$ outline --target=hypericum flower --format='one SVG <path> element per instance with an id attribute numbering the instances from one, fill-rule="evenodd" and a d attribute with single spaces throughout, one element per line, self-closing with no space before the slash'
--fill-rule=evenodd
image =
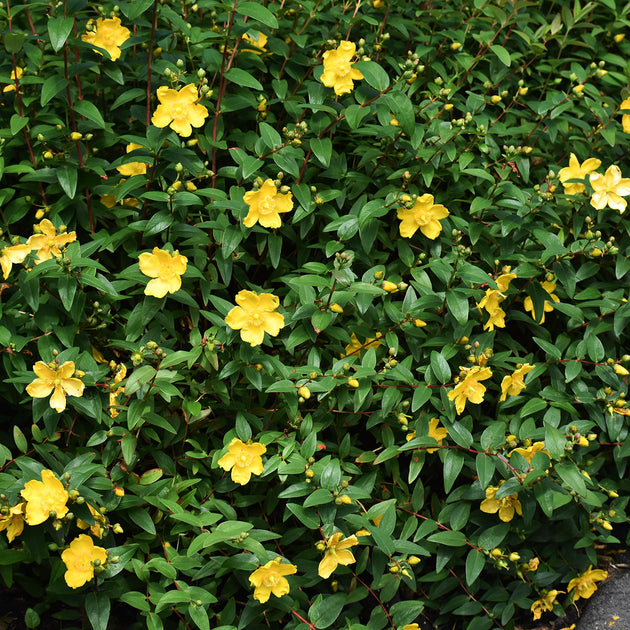
<path id="1" fill-rule="evenodd" d="M 192 127 L 200 128 L 208 115 L 208 108 L 198 103 L 199 98 L 197 87 L 193 84 L 188 84 L 178 91 L 164 86 L 158 87 L 157 96 L 160 102 L 151 119 L 152 124 L 159 128 L 168 126 L 181 136 L 186 138 L 192 134 Z"/>
<path id="2" fill-rule="evenodd" d="M 413 207 L 409 209 L 400 207 L 397 211 L 397 218 L 401 220 L 399 230 L 402 237 L 407 238 L 411 238 L 419 228 L 427 238 L 432 240 L 436 239 L 442 230 L 442 226 L 439 220 L 449 216 L 449 212 L 442 204 L 434 204 L 434 196 L 430 194 L 424 194 L 415 200 Z"/>
<path id="3" fill-rule="evenodd" d="M 610 165 L 604 175 L 597 173 L 590 174 L 590 182 L 592 187 L 595 191 L 592 196 L 590 202 L 592 206 L 599 210 L 603 209 L 607 206 L 622 213 L 624 212 L 627 206 L 627 201 L 622 197 L 630 195 L 630 178 L 623 178 L 619 167 L 615 165 Z"/>
<path id="4" fill-rule="evenodd" d="M 326 548 L 324 556 L 319 565 L 318 570 L 318 575 L 326 580 L 335 570 L 339 564 L 346 566 L 356 562 L 354 555 L 349 548 L 358 544 L 358 540 L 356 535 L 352 535 L 347 538 L 340 532 L 336 532 L 326 540 Z"/>
<path id="5" fill-rule="evenodd" d="M 225 319 L 226 324 L 234 330 L 240 330 L 241 339 L 253 347 L 262 344 L 265 332 L 272 336 L 277 336 L 284 325 L 284 316 L 275 312 L 279 305 L 279 298 L 269 293 L 257 293 L 253 291 L 241 290 L 236 296 L 235 300 L 238 305 L 231 309 Z"/>
<path id="6" fill-rule="evenodd" d="M 26 500 L 25 519 L 30 526 L 34 526 L 44 522 L 54 513 L 55 518 L 63 518 L 68 512 L 67 502 L 69 498 L 69 494 L 62 483 L 51 470 L 42 470 L 41 475 L 41 481 L 32 480 L 25 483 L 25 487 L 21 492 L 22 498 Z"/>
<path id="7" fill-rule="evenodd" d="M 107 553 L 105 549 L 101 547 L 95 546 L 90 536 L 85 534 L 81 534 L 71 542 L 69 548 L 65 550 L 61 555 L 62 560 L 65 564 L 67 569 L 64 576 L 66 582 L 69 587 L 75 589 L 80 587 L 94 578 L 94 574 L 95 566 L 102 566 L 107 560 Z"/>
<path id="8" fill-rule="evenodd" d="M 525 388 L 524 379 L 525 375 L 534 369 L 535 365 L 530 365 L 527 362 L 517 369 L 510 375 L 504 377 L 501 384 L 502 395 L 499 400 L 500 403 L 506 399 L 507 395 L 516 396 Z"/>
<path id="9" fill-rule="evenodd" d="M 233 438 L 228 447 L 228 452 L 221 458 L 217 462 L 220 467 L 227 471 L 231 471 L 231 477 L 234 482 L 243 485 L 247 484 L 250 480 L 252 474 L 259 475 L 263 472 L 263 465 L 262 456 L 266 451 L 266 446 L 260 443 L 243 443 L 239 438 Z"/>
<path id="10" fill-rule="evenodd" d="M 367 338 L 364 343 L 361 343 L 354 332 L 351 335 L 351 343 L 345 347 L 345 354 L 341 355 L 341 358 L 356 355 L 359 359 L 363 350 L 367 350 L 372 347 L 376 348 L 381 345 L 380 339 L 383 335 L 378 331 L 375 338 Z"/>
<path id="11" fill-rule="evenodd" d="M 518 452 L 528 463 L 531 468 L 531 462 L 535 454 L 539 452 L 545 453 L 549 456 L 549 452 L 545 449 L 545 445 L 544 441 L 538 441 L 526 448 L 516 448 L 509 452 L 509 457 L 511 457 L 514 452 Z"/>
<path id="12" fill-rule="evenodd" d="M 281 597 L 289 593 L 290 588 L 289 583 L 285 576 L 297 573 L 297 566 L 290 564 L 281 564 L 279 559 L 275 559 L 256 569 L 249 577 L 250 585 L 255 588 L 253 597 L 261 603 L 267 602 L 272 592 L 277 597 Z"/>
<path id="13" fill-rule="evenodd" d="M 484 330 L 488 330 L 492 331 L 496 327 L 505 328 L 505 319 L 506 313 L 500 307 L 490 314 L 488 321 L 483 326 Z"/>
<path id="14" fill-rule="evenodd" d="M 24 526 L 24 509 L 26 504 L 25 502 L 21 502 L 16 505 L 11 507 L 6 515 L 0 518 L 0 531 L 6 531 L 9 544 L 18 536 L 22 533 Z"/>
<path id="15" fill-rule="evenodd" d="M 249 211 L 243 222 L 246 227 L 251 228 L 258 222 L 261 226 L 269 228 L 278 228 L 282 225 L 280 214 L 288 212 L 293 209 L 292 193 L 290 191 L 285 193 L 280 192 L 279 193 L 272 179 L 267 179 L 258 190 L 254 190 L 246 192 L 243 198 L 244 202 L 249 206 Z"/>
<path id="16" fill-rule="evenodd" d="M 268 39 L 267 35 L 259 31 L 250 31 L 249 33 L 245 33 L 241 38 L 255 49 L 247 48 L 246 50 L 254 54 L 259 55 L 266 51 L 265 47 L 267 43 Z"/>
<path id="17" fill-rule="evenodd" d="M 510 267 L 505 267 L 506 272 L 498 276 L 495 280 L 496 283 L 500 292 L 503 293 L 507 292 L 510 282 L 518 275 L 514 273 L 509 273 Z"/>
<path id="18" fill-rule="evenodd" d="M 176 249 L 172 254 L 166 250 L 159 249 L 158 247 L 154 247 L 152 253 L 143 253 L 139 255 L 139 268 L 142 273 L 152 279 L 148 283 L 144 291 L 145 295 L 153 296 L 157 298 L 162 298 L 168 293 L 174 293 L 181 288 L 181 276 L 186 272 L 187 264 L 187 257 L 181 255 Z"/>
<path id="19" fill-rule="evenodd" d="M 356 45 L 350 41 L 342 40 L 336 49 L 325 51 L 322 56 L 324 69 L 320 79 L 324 86 L 334 88 L 335 94 L 340 95 L 351 92 L 354 87 L 353 80 L 360 80 L 364 78 L 360 71 L 352 67 L 351 59 L 355 56 L 356 49 Z"/>
<path id="20" fill-rule="evenodd" d="M 475 404 L 479 404 L 483 401 L 483 397 L 486 389 L 479 381 L 489 379 L 492 375 L 490 368 L 486 367 L 475 366 L 471 368 L 460 367 L 465 376 L 448 394 L 448 398 L 452 401 L 455 400 L 457 414 L 461 414 L 464 410 L 467 399 Z"/>
<path id="21" fill-rule="evenodd" d="M 485 308 L 487 312 L 491 314 L 500 308 L 499 306 L 505 298 L 502 294 L 500 290 L 496 289 L 486 289 L 485 295 L 479 303 L 477 303 L 477 308 L 480 310 Z"/>
<path id="22" fill-rule="evenodd" d="M 4 279 L 7 279 L 12 268 L 13 264 L 19 264 L 23 262 L 26 257 L 31 251 L 31 247 L 27 244 L 18 244 L 3 248 L 0 252 L 0 265 L 2 269 Z"/>
<path id="23" fill-rule="evenodd" d="M 565 592 L 563 591 L 554 590 L 549 591 L 531 605 L 530 609 L 533 614 L 533 620 L 539 620 L 543 611 L 552 611 L 554 602 L 558 594 Z"/>
<path id="24" fill-rule="evenodd" d="M 86 522 L 78 518 L 77 517 L 76 523 L 79 528 L 83 530 L 89 528 L 92 535 L 100 539 L 102 538 L 103 528 L 106 522 L 104 515 L 90 504 L 88 504 L 89 511 L 94 519 L 94 525 L 90 525 Z"/>
<path id="25" fill-rule="evenodd" d="M 78 397 L 83 396 L 84 384 L 79 378 L 73 378 L 75 371 L 75 362 L 67 361 L 58 367 L 51 367 L 43 361 L 37 361 L 33 367 L 34 372 L 38 378 L 31 382 L 26 388 L 27 393 L 34 398 L 44 398 L 53 393 L 48 404 L 60 414 L 66 407 L 66 395 Z"/>
<path id="26" fill-rule="evenodd" d="M 130 162 L 117 167 L 115 168 L 124 176 L 131 176 L 141 174 L 146 174 L 147 168 L 147 163 L 143 162 Z M 142 145 L 131 142 L 126 147 L 126 153 L 129 153 L 134 150 L 144 148 Z M 115 196 L 111 195 L 114 197 L 114 204 L 115 202 Z"/>
<path id="27" fill-rule="evenodd" d="M 65 227 L 60 229 L 59 235 L 56 229 L 49 219 L 43 219 L 39 224 L 34 226 L 35 234 L 30 237 L 27 242 L 31 249 L 36 251 L 39 261 L 45 261 L 51 259 L 53 256 L 57 258 L 61 257 L 61 248 L 70 243 L 76 241 L 76 234 L 74 231 L 69 233 L 65 232 Z"/>
<path id="28" fill-rule="evenodd" d="M 560 180 L 563 184 L 565 194 L 574 195 L 581 193 L 585 190 L 585 186 L 580 182 L 564 183 L 569 180 L 576 179 L 585 179 L 588 175 L 596 170 L 601 164 L 601 160 L 594 158 L 589 158 L 580 164 L 574 153 L 570 154 L 569 166 L 561 169 L 558 174 Z"/>
<path id="29" fill-rule="evenodd" d="M 114 62 L 121 56 L 120 46 L 132 35 L 128 28 L 122 26 L 120 18 L 114 17 L 112 18 L 98 18 L 94 27 L 94 20 L 89 20 L 88 25 L 91 29 L 85 34 L 81 36 L 82 41 L 106 50 Z M 97 53 L 102 55 L 101 51 L 94 49 Z"/>
<path id="30" fill-rule="evenodd" d="M 16 69 L 11 71 L 11 75 L 10 76 L 11 80 L 15 81 L 17 77 L 18 82 L 22 77 L 24 72 L 22 67 L 16 66 Z M 3 89 L 3 92 L 6 93 L 11 91 L 15 91 L 16 89 L 15 83 L 6 85 Z"/>
<path id="31" fill-rule="evenodd" d="M 588 569 L 583 573 L 570 581 L 567 588 L 568 591 L 575 589 L 573 593 L 573 601 L 575 601 L 580 598 L 589 599 L 597 589 L 595 582 L 603 580 L 608 576 L 607 571 L 597 569 L 593 570 L 591 564 Z"/>
<path id="32" fill-rule="evenodd" d="M 555 310 L 551 303 L 547 300 L 544 301 L 542 319 L 538 320 L 535 313 L 532 298 L 528 295 L 524 301 L 524 307 L 526 311 L 531 311 L 532 318 L 538 323 L 543 324 L 545 320 L 545 313 Z M 541 285 L 545 291 L 549 294 L 554 302 L 560 302 L 560 298 L 553 293 L 556 288 L 556 284 L 554 282 L 546 281 L 541 283 Z"/>
<path id="33" fill-rule="evenodd" d="M 622 123 L 623 131 L 630 134 L 630 114 L 622 114 Z M 620 105 L 620 109 L 625 110 L 630 110 L 630 97 L 624 100 Z M 6 92 L 6 87 L 5 90 Z"/>
<path id="34" fill-rule="evenodd" d="M 495 495 L 499 488 L 497 487 L 490 487 L 486 489 L 486 499 L 481 503 L 480 508 L 482 512 L 494 514 L 498 512 L 500 519 L 504 522 L 512 521 L 515 511 L 518 515 L 522 515 L 522 507 L 520 502 L 516 493 L 496 500 Z"/>
<path id="35" fill-rule="evenodd" d="M 438 418 L 432 418 L 429 422 L 429 431 L 428 436 L 436 440 L 441 447 L 443 441 L 448 435 L 448 430 L 442 426 L 438 428 L 439 420 Z M 412 431 L 406 434 L 406 441 L 410 441 L 416 437 L 416 431 Z M 426 448 L 426 453 L 433 453 L 440 449 L 437 448 Z"/>

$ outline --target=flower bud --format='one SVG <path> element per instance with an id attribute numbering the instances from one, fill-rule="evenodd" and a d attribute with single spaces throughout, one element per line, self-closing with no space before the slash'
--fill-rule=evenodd
<path id="1" fill-rule="evenodd" d="M 355 378 L 351 378 L 347 380 L 347 385 L 352 388 L 358 388 L 360 385 L 359 381 Z"/>
<path id="2" fill-rule="evenodd" d="M 301 386 L 298 391 L 298 395 L 306 400 L 307 400 L 311 397 L 311 393 L 309 388 L 305 386 Z"/>
<path id="3" fill-rule="evenodd" d="M 335 313 L 339 314 L 343 313 L 343 307 L 336 303 L 332 303 L 329 307 L 330 310 Z"/>
<path id="4" fill-rule="evenodd" d="M 398 292 L 398 285 L 392 282 L 386 280 L 381 283 L 381 288 L 389 293 L 394 293 Z"/>
<path id="5" fill-rule="evenodd" d="M 71 140 L 74 141 L 78 141 L 82 139 L 83 137 L 83 135 L 81 133 L 77 132 L 72 132 L 70 136 Z"/>

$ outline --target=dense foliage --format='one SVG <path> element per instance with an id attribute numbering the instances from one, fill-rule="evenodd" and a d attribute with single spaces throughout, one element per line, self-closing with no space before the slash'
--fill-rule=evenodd
<path id="1" fill-rule="evenodd" d="M 5 593 L 30 593 L 23 620 L 28 628 L 126 628 L 418 630 L 419 624 L 485 630 L 559 616 L 573 602 L 590 597 L 607 573 L 596 550 L 625 536 L 630 450 L 627 419 L 630 234 L 626 208 L 630 122 L 628 6 L 619 1 L 291 0 L 260 2 L 208 0 L 32 1 L 17 5 L 4 0 L 2 8 L 0 163 L 2 418 L 0 429 L 0 573 Z"/>

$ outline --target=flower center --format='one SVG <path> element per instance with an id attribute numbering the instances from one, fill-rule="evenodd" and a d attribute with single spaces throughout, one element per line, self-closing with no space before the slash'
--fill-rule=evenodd
<path id="1" fill-rule="evenodd" d="M 49 248 L 53 248 L 55 245 L 55 240 L 56 239 L 52 238 L 48 240 L 47 247 Z"/>
<path id="2" fill-rule="evenodd" d="M 349 61 L 345 60 L 338 60 L 335 65 L 335 73 L 339 76 L 346 76 L 351 70 L 351 65 Z"/>
<path id="3" fill-rule="evenodd" d="M 418 225 L 422 226 L 426 225 L 430 223 L 432 219 L 432 215 L 430 211 L 425 209 L 420 209 L 415 212 L 415 220 Z"/>
<path id="4" fill-rule="evenodd" d="M 179 103 L 171 106 L 171 115 L 174 120 L 179 120 L 187 118 L 188 112 L 188 107 L 189 106 Z"/>
<path id="5" fill-rule="evenodd" d="M 61 379 L 59 378 L 55 378 L 53 382 L 53 383 L 56 388 L 60 386 L 61 384 Z"/>
<path id="6" fill-rule="evenodd" d="M 101 38 L 102 42 L 107 46 L 115 45 L 116 43 L 115 39 L 116 41 L 115 33 L 112 31 L 108 29 L 109 30 L 106 30 L 102 33 Z"/>
<path id="7" fill-rule="evenodd" d="M 264 579 L 263 581 L 264 585 L 268 587 L 272 587 L 276 585 L 278 581 L 278 576 L 274 574 L 268 574 Z"/>
<path id="8" fill-rule="evenodd" d="M 267 195 L 259 203 L 258 209 L 260 214 L 265 215 L 272 214 L 275 210 L 276 204 L 274 196 Z"/>
<path id="9" fill-rule="evenodd" d="M 241 451 L 236 458 L 236 465 L 239 467 L 247 467 L 251 464 L 252 458 L 251 454 L 245 451 Z"/>
<path id="10" fill-rule="evenodd" d="M 249 314 L 249 322 L 248 322 L 250 326 L 261 327 L 264 323 L 264 319 L 262 315 L 259 311 L 254 311 Z"/>

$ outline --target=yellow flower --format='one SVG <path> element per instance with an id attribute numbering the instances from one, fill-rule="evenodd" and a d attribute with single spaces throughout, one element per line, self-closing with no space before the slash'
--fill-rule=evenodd
<path id="1" fill-rule="evenodd" d="M 91 526 L 86 522 L 78 518 L 76 522 L 77 526 L 82 530 L 90 528 L 90 531 L 92 535 L 100 539 L 102 538 L 103 528 L 102 530 L 102 525 L 105 525 L 106 521 L 102 513 L 93 507 L 92 505 L 88 504 L 88 508 L 94 519 L 95 523 Z"/>
<path id="2" fill-rule="evenodd" d="M 250 480 L 252 474 L 259 475 L 263 472 L 263 467 L 262 456 L 266 451 L 266 446 L 260 443 L 243 443 L 239 438 L 233 438 L 228 447 L 228 453 L 218 460 L 218 465 L 226 471 L 231 471 L 231 477 L 234 482 L 243 485 L 247 484 Z"/>
<path id="3" fill-rule="evenodd" d="M 542 318 L 538 321 L 534 311 L 533 302 L 531 297 L 527 296 L 524 301 L 524 307 L 526 311 L 531 311 L 532 318 L 540 324 L 543 324 L 545 320 L 545 313 L 555 310 L 551 303 L 547 300 L 544 301 Z M 550 296 L 554 302 L 560 302 L 560 298 L 553 293 L 556 288 L 556 284 L 549 281 L 541 282 L 541 285 Z"/>
<path id="4" fill-rule="evenodd" d="M 538 600 L 533 603 L 530 610 L 533 614 L 533 620 L 539 620 L 543 611 L 553 611 L 553 604 L 558 594 L 565 592 L 563 591 L 559 591 L 554 589 L 549 591 L 542 597 Z"/>
<path id="5" fill-rule="evenodd" d="M 76 241 L 76 235 L 75 231 L 68 233 L 64 231 L 58 234 L 55 228 L 49 219 L 43 219 L 38 225 L 34 226 L 37 233 L 30 237 L 27 242 L 32 250 L 37 250 L 36 255 L 40 261 L 50 260 L 53 256 L 57 258 L 61 257 L 61 253 L 60 248 L 72 242 Z"/>
<path id="6" fill-rule="evenodd" d="M 622 197 L 630 195 L 630 178 L 622 178 L 621 170 L 615 165 L 610 165 L 604 175 L 597 173 L 590 174 L 590 183 L 595 192 L 593 194 L 590 202 L 592 206 L 599 210 L 603 209 L 607 206 L 617 210 L 622 214 L 625 210 L 628 202 Z"/>
<path id="7" fill-rule="evenodd" d="M 147 164 L 143 162 L 130 162 L 115 168 L 124 176 L 131 176 L 141 174 L 146 174 L 147 168 Z M 129 153 L 134 150 L 143 148 L 143 146 L 132 142 L 126 146 L 126 153 Z M 115 196 L 114 198 L 114 202 L 115 204 Z"/>
<path id="8" fill-rule="evenodd" d="M 495 279 L 497 285 L 500 292 L 503 293 L 507 292 L 510 283 L 513 279 L 517 277 L 517 274 L 513 273 L 503 273 Z M 509 269 L 509 267 L 506 268 Z"/>
<path id="9" fill-rule="evenodd" d="M 348 548 L 358 544 L 358 540 L 356 534 L 344 539 L 342 532 L 336 532 L 326 540 L 326 548 L 324 556 L 319 565 L 318 570 L 318 575 L 326 580 L 335 570 L 339 564 L 346 566 L 356 562 L 353 554 Z"/>
<path id="10" fill-rule="evenodd" d="M 320 79 L 324 86 L 334 88 L 335 94 L 340 95 L 351 92 L 354 87 L 353 80 L 360 80 L 364 78 L 360 71 L 352 67 L 351 59 L 355 56 L 356 46 L 353 42 L 342 40 L 336 49 L 323 52 L 323 61 L 324 71 L 321 76 Z"/>
<path id="11" fill-rule="evenodd" d="M 19 81 L 22 77 L 24 72 L 22 67 L 17 66 L 15 70 L 12 70 L 10 77 L 13 81 L 17 80 Z M 15 84 L 10 84 L 5 86 L 3 90 L 4 93 L 16 90 Z"/>
<path id="12" fill-rule="evenodd" d="M 367 350 L 372 347 L 376 348 L 381 345 L 381 341 L 379 340 L 383 335 L 379 332 L 376 333 L 376 338 L 367 338 L 364 343 L 361 343 L 354 332 L 351 335 L 351 343 L 345 347 L 345 354 L 341 355 L 341 358 L 352 356 L 356 354 L 358 358 L 360 358 L 362 350 Z"/>
<path id="13" fill-rule="evenodd" d="M 246 50 L 254 54 L 259 55 L 267 51 L 265 47 L 267 43 L 268 39 L 267 35 L 261 32 L 257 31 L 253 31 L 249 33 L 245 33 L 241 38 L 255 49 L 247 48 Z"/>
<path id="14" fill-rule="evenodd" d="M 477 303 L 477 308 L 480 310 L 485 308 L 488 313 L 491 314 L 500 308 L 499 306 L 505 298 L 499 290 L 495 289 L 487 289 L 485 295 L 479 303 Z"/>
<path id="15" fill-rule="evenodd" d="M 493 514 L 499 512 L 499 518 L 504 522 L 512 521 L 515 511 L 518 515 L 522 515 L 522 507 L 517 494 L 513 494 L 499 499 L 494 498 L 499 488 L 495 487 L 490 487 L 486 489 L 486 499 L 481 503 L 480 508 L 482 512 Z"/>
<path id="16" fill-rule="evenodd" d="M 286 194 L 278 192 L 273 180 L 267 179 L 263 184 L 259 190 L 246 192 L 243 198 L 244 202 L 249 206 L 249 211 L 243 222 L 246 227 L 252 228 L 258 221 L 262 227 L 274 228 L 278 228 L 282 225 L 280 214 L 288 212 L 293 209 L 292 193 L 288 191 Z"/>
<path id="17" fill-rule="evenodd" d="M 534 369 L 535 365 L 530 365 L 526 363 L 516 370 L 510 375 L 504 377 L 501 384 L 502 394 L 499 400 L 501 402 L 505 400 L 508 394 L 511 396 L 516 396 L 525 388 L 524 379 L 525 375 Z"/>
<path id="18" fill-rule="evenodd" d="M 511 457 L 514 452 L 518 452 L 528 463 L 531 468 L 531 463 L 533 458 L 536 453 L 540 452 L 544 453 L 549 456 L 549 452 L 545 449 L 545 445 L 544 441 L 539 441 L 530 446 L 526 448 L 516 448 L 509 452 L 509 457 Z"/>
<path id="19" fill-rule="evenodd" d="M 427 238 L 432 240 L 436 239 L 442 230 L 442 226 L 439 220 L 445 218 L 449 215 L 449 211 L 441 204 L 434 204 L 434 197 L 430 194 L 424 194 L 415 200 L 412 209 L 402 208 L 397 209 L 397 218 L 401 220 L 399 230 L 402 237 L 407 238 L 411 238 L 419 228 Z"/>
<path id="20" fill-rule="evenodd" d="M 25 520 L 31 526 L 37 525 L 47 521 L 52 511 L 56 518 L 63 518 L 68 512 L 67 502 L 70 496 L 62 483 L 51 470 L 42 470 L 41 475 L 42 481 L 32 480 L 25 483 L 25 487 L 21 492 L 21 496 L 26 500 L 25 515 Z"/>
<path id="21" fill-rule="evenodd" d="M 575 182 L 571 183 L 564 183 L 568 180 L 575 179 L 584 179 L 601 165 L 601 160 L 594 158 L 589 158 L 580 164 L 574 153 L 570 154 L 569 166 L 561 169 L 558 174 L 560 180 L 563 184 L 565 194 L 574 195 L 584 192 L 585 188 L 583 184 Z"/>
<path id="22" fill-rule="evenodd" d="M 568 585 L 568 591 L 575 589 L 573 593 L 573 602 L 580 598 L 589 599 L 597 589 L 595 582 L 603 580 L 609 575 L 606 571 L 598 569 L 592 570 L 592 565 L 590 565 L 587 571 L 570 581 Z"/>
<path id="23" fill-rule="evenodd" d="M 24 514 L 25 502 L 21 502 L 16 505 L 11 507 L 8 514 L 0 518 L 0 531 L 6 531 L 9 544 L 18 536 L 22 533 L 24 526 Z"/>
<path id="24" fill-rule="evenodd" d="M 623 131 L 630 134 L 630 114 L 622 114 L 622 123 Z M 625 110 L 630 110 L 630 97 L 624 100 L 620 105 L 620 109 Z M 6 92 L 8 88 L 5 88 Z"/>
<path id="25" fill-rule="evenodd" d="M 493 375 L 489 367 L 482 368 L 478 365 L 471 368 L 460 368 L 465 374 L 464 378 L 448 393 L 448 397 L 451 401 L 455 400 L 457 414 L 461 414 L 464 410 L 467 399 L 475 404 L 480 404 L 483 400 L 483 396 L 486 389 L 479 381 L 488 379 Z"/>
<path id="26" fill-rule="evenodd" d="M 438 428 L 439 420 L 438 418 L 432 418 L 429 422 L 429 436 L 437 441 L 440 446 L 442 445 L 442 441 L 448 436 L 448 430 L 443 427 Z M 430 448 L 426 449 L 427 453 L 433 453 L 439 449 L 437 448 Z"/>
<path id="27" fill-rule="evenodd" d="M 505 327 L 505 319 L 506 313 L 500 308 L 490 313 L 490 317 L 487 322 L 483 325 L 484 330 L 494 330 L 495 326 L 501 328 Z"/>
<path id="28" fill-rule="evenodd" d="M 188 84 L 178 91 L 164 86 L 158 87 L 157 96 L 160 102 L 151 120 L 152 124 L 159 128 L 168 126 L 181 136 L 186 138 L 192 134 L 192 127 L 202 127 L 208 114 L 207 108 L 197 102 L 199 98 L 197 88 L 194 84 Z"/>
<path id="29" fill-rule="evenodd" d="M 142 273 L 152 279 L 148 283 L 144 291 L 145 295 L 149 295 L 158 298 L 162 298 L 168 293 L 174 293 L 180 289 L 181 285 L 181 276 L 186 272 L 187 264 L 187 258 L 179 254 L 176 249 L 172 254 L 155 246 L 152 253 L 142 253 L 139 257 L 139 268 Z"/>
<path id="30" fill-rule="evenodd" d="M 285 576 L 297 573 L 297 566 L 290 564 L 281 564 L 278 558 L 269 562 L 255 570 L 249 577 L 250 585 L 255 588 L 253 597 L 261 603 L 268 602 L 271 593 L 278 597 L 288 594 L 290 589 L 288 581 Z"/>
<path id="31" fill-rule="evenodd" d="M 7 279 L 12 268 L 13 264 L 18 264 L 23 262 L 26 257 L 31 251 L 31 247 L 27 244 L 19 244 L 7 247 L 1 250 L 0 257 L 0 265 L 2 269 L 4 279 Z"/>
<path id="32" fill-rule="evenodd" d="M 51 408 L 55 409 L 59 414 L 66 409 L 66 395 L 78 397 L 83 396 L 84 384 L 79 378 L 71 378 L 75 372 L 75 363 L 71 361 L 67 361 L 57 368 L 52 368 L 43 361 L 37 361 L 33 367 L 34 372 L 38 378 L 31 382 L 26 388 L 27 393 L 34 398 L 45 398 L 52 393 L 49 403 Z"/>
<path id="33" fill-rule="evenodd" d="M 122 26 L 120 18 L 114 17 L 112 18 L 98 18 L 96 21 L 96 26 L 85 34 L 81 36 L 82 41 L 104 49 L 109 53 L 112 61 L 116 61 L 120 57 L 121 53 L 120 45 L 124 43 L 131 35 L 130 29 Z M 89 20 L 88 25 L 93 25 L 93 20 Z M 97 53 L 102 55 L 101 51 L 94 49 Z"/>
<path id="34" fill-rule="evenodd" d="M 418 623 L 411 623 L 413 624 L 408 624 L 403 626 L 403 630 L 420 630 Z"/>
<path id="35" fill-rule="evenodd" d="M 253 291 L 241 290 L 236 296 L 235 300 L 238 306 L 231 309 L 225 319 L 228 326 L 234 330 L 240 330 L 241 339 L 253 347 L 262 344 L 265 332 L 272 336 L 277 336 L 284 325 L 284 316 L 275 312 L 279 305 L 279 298 L 269 293 L 257 293 Z"/>
<path id="36" fill-rule="evenodd" d="M 61 555 L 62 560 L 65 564 L 67 569 L 64 576 L 66 582 L 69 587 L 75 589 L 82 586 L 93 579 L 94 573 L 95 565 L 103 565 L 107 560 L 107 553 L 105 549 L 101 547 L 95 546 L 89 535 L 81 534 L 71 542 L 69 548 L 64 551 Z"/>

